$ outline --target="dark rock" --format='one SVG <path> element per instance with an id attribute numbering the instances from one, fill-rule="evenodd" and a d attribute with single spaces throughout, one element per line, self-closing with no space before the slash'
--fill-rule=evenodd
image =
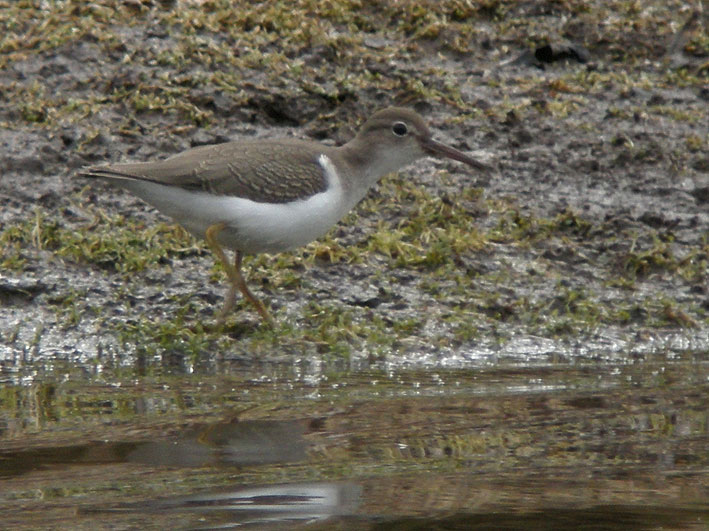
<path id="1" fill-rule="evenodd" d="M 582 46 L 569 42 L 562 42 L 558 43 L 552 43 L 544 45 L 534 50 L 534 58 L 543 63 L 550 63 L 570 59 L 583 64 L 589 62 L 591 57 L 589 52 Z"/>
<path id="2" fill-rule="evenodd" d="M 696 199 L 697 203 L 702 204 L 709 203 L 709 187 L 698 187 L 690 192 L 692 196 Z"/>

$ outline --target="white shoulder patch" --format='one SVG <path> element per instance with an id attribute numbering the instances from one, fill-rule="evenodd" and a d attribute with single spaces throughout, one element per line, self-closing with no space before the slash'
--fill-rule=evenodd
<path id="1" fill-rule="evenodd" d="M 321 154 L 318 158 L 318 162 L 324 171 L 327 181 L 328 189 L 339 189 L 341 185 L 339 175 L 331 159 L 325 154 Z"/>

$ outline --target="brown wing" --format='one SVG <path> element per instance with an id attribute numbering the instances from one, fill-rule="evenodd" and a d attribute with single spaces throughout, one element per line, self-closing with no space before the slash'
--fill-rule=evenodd
<path id="1" fill-rule="evenodd" d="M 140 163 L 118 164 L 86 168 L 80 173 L 85 176 L 104 178 L 116 181 L 127 179 L 145 180 L 191 190 L 201 190 L 219 195 L 243 197 L 254 201 L 280 203 L 308 197 L 325 190 L 327 186 L 326 176 L 317 159 L 320 155 L 329 149 L 324 145 L 321 150 L 313 143 L 289 139 L 285 140 L 240 141 L 194 148 L 160 161 Z"/>

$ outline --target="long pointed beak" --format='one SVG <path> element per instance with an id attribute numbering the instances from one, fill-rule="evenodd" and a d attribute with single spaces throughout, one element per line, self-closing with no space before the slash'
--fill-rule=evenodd
<path id="1" fill-rule="evenodd" d="M 421 146 L 425 151 L 434 156 L 450 158 L 469 165 L 481 171 L 488 172 L 492 172 L 492 167 L 475 159 L 456 149 L 436 141 L 429 137 L 430 138 L 419 138 Z"/>

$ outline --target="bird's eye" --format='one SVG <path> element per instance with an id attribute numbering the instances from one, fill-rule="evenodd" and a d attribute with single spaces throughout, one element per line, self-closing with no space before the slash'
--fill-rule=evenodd
<path id="1" fill-rule="evenodd" d="M 397 136 L 401 137 L 405 136 L 408 132 L 408 130 L 407 125 L 403 122 L 397 122 L 393 124 L 392 128 L 392 132 Z"/>

